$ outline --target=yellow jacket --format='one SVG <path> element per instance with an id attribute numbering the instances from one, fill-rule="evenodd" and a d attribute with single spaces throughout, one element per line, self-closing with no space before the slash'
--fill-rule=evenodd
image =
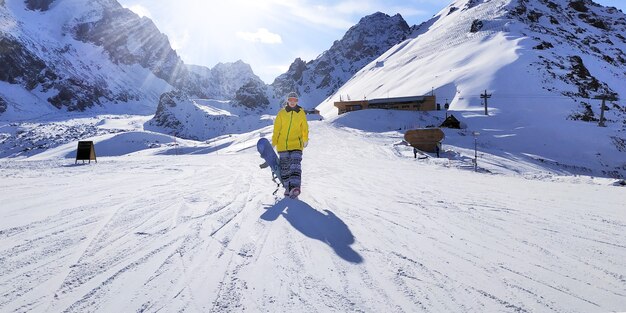
<path id="1" fill-rule="evenodd" d="M 308 142 L 308 125 L 305 112 L 301 107 L 297 106 L 293 108 L 287 106 L 280 110 L 275 120 L 274 124 L 272 140 L 272 145 L 277 147 L 277 151 L 281 152 L 295 150 L 303 150 L 306 142 Z"/>

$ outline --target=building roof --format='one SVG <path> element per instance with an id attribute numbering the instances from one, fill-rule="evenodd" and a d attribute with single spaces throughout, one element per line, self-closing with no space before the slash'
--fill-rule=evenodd
<path id="1" fill-rule="evenodd" d="M 394 103 L 409 102 L 420 101 L 424 101 L 426 97 L 427 96 L 408 96 L 406 97 L 382 98 L 368 100 L 369 104 Z"/>

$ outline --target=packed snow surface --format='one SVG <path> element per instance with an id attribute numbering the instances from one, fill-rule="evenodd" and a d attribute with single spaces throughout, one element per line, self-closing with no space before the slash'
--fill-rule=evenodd
<path id="1" fill-rule="evenodd" d="M 401 144 L 401 132 L 374 123 L 375 131 L 346 127 L 347 120 L 310 121 L 311 139 L 303 160 L 303 193 L 297 201 L 272 195 L 275 187 L 268 169 L 260 169 L 255 145 L 258 138 L 271 136 L 271 127 L 203 142 L 184 141 L 130 127 L 128 132 L 95 137 L 97 154 L 104 153 L 96 162 L 75 165 L 69 144 L 30 158 L 0 160 L 0 312 L 21 312 L 232 312 L 612 312 L 626 309 L 626 193 L 613 179 L 554 175 L 531 163 L 507 163 L 508 170 L 474 170 L 467 157 L 414 159 L 412 150 Z M 478 164 L 487 167 L 497 162 L 497 157 L 483 154 Z M 444 155 L 462 155 L 465 151 L 444 145 Z M 124 127 L 119 119 L 100 123 L 104 127 Z M 532 179 L 515 174 L 535 170 Z"/>

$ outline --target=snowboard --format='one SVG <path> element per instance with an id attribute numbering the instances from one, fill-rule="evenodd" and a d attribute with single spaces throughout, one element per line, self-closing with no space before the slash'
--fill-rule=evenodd
<path id="1" fill-rule="evenodd" d="M 269 140 L 265 138 L 260 138 L 257 143 L 257 150 L 265 162 L 259 165 L 261 169 L 269 167 L 271 171 L 272 175 L 272 180 L 278 184 L 283 184 L 280 173 L 279 159 L 272 146 Z"/>

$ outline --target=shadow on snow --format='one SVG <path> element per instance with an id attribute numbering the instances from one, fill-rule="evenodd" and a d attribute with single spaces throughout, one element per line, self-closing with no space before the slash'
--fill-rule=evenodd
<path id="1" fill-rule="evenodd" d="M 221 145 L 202 147 L 170 147 L 167 149 L 156 153 L 156 155 L 182 155 L 205 154 L 209 154 L 231 146 L 232 143 L 226 143 Z"/>
<path id="2" fill-rule="evenodd" d="M 275 221 L 281 214 L 292 226 L 303 234 L 310 238 L 319 240 L 329 245 L 335 252 L 338 256 L 347 261 L 353 263 L 363 263 L 363 258 L 349 246 L 355 242 L 354 237 L 347 225 L 331 211 L 327 210 L 323 213 L 316 210 L 306 203 L 298 200 L 283 199 L 263 213 L 260 218 L 267 221 Z"/>

